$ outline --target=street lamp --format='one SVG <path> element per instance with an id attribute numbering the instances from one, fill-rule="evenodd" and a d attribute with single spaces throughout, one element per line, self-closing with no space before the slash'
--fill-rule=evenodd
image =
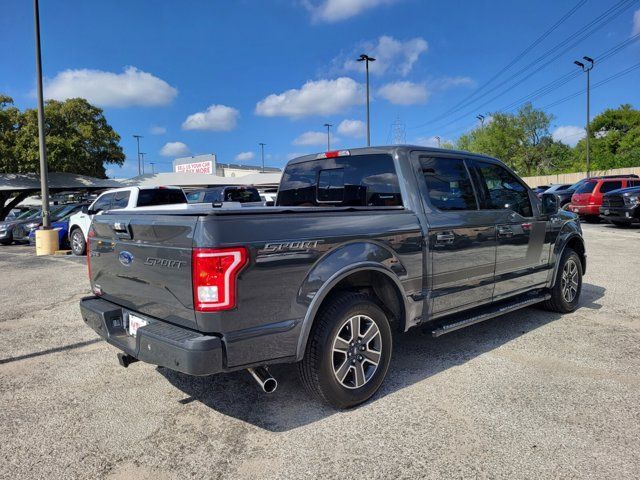
<path id="1" fill-rule="evenodd" d="M 150 162 L 150 163 L 152 170 L 152 174 L 155 174 L 155 167 L 154 169 L 155 162 Z"/>
<path id="2" fill-rule="evenodd" d="M 333 124 L 325 123 L 324 125 L 327 129 L 327 151 L 329 151 L 331 150 L 330 143 L 330 129 L 332 125 Z"/>
<path id="3" fill-rule="evenodd" d="M 593 59 L 587 56 L 583 56 L 583 59 L 589 64 L 587 65 L 579 61 L 574 61 L 574 64 L 578 66 L 581 70 L 587 74 L 587 87 L 586 91 L 587 95 L 586 118 L 586 175 L 588 179 L 590 176 L 590 144 L 589 146 L 590 129 L 590 73 L 595 63 Z"/>
<path id="4" fill-rule="evenodd" d="M 375 61 L 376 59 L 365 54 L 361 54 L 357 61 L 361 62 L 364 61 L 366 68 L 366 106 L 367 128 L 367 146 L 370 146 L 370 113 L 369 76 L 369 62 Z"/>
<path id="5" fill-rule="evenodd" d="M 484 124 L 485 116 L 481 114 L 480 114 L 475 117 L 480 121 L 481 125 L 481 128 L 484 128 Z"/>
<path id="6" fill-rule="evenodd" d="M 264 167 L 265 169 L 264 162 L 264 146 L 267 144 L 263 143 L 259 143 L 260 147 L 261 145 L 261 149 L 262 167 L 262 173 L 264 173 Z"/>
<path id="7" fill-rule="evenodd" d="M 140 138 L 143 138 L 143 136 L 139 135 L 133 135 L 134 138 L 136 138 L 137 144 L 137 150 L 138 170 L 138 174 L 139 176 L 142 172 L 141 170 L 140 151 Z"/>
<path id="8" fill-rule="evenodd" d="M 436 141 L 437 139 L 438 148 L 442 147 L 441 146 L 441 137 L 439 136 L 435 136 Z"/>
<path id="9" fill-rule="evenodd" d="M 146 173 L 145 172 L 144 159 L 145 152 L 141 152 L 140 151 L 139 156 L 141 162 L 142 170 L 142 174 Z"/>

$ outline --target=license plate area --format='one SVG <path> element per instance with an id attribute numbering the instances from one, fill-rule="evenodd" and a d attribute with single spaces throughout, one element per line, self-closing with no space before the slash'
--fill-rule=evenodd
<path id="1" fill-rule="evenodd" d="M 127 312 L 125 316 L 126 321 L 125 326 L 126 331 L 131 337 L 136 337 L 138 329 L 149 324 L 149 321 L 137 315 Z"/>

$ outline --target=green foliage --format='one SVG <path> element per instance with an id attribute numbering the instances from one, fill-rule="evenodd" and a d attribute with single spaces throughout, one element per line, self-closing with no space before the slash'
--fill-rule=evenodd
<path id="1" fill-rule="evenodd" d="M 584 171 L 586 163 L 586 143 L 583 138 L 574 148 L 552 139 L 549 129 L 553 116 L 526 104 L 516 114 L 496 112 L 491 114 L 491 121 L 484 127 L 477 128 L 461 136 L 456 143 L 456 148 L 489 155 L 502 160 L 523 176 Z M 616 109 L 608 109 L 594 118 L 590 125 L 590 146 L 591 170 L 606 170 L 640 165 L 640 111 L 635 109 L 630 105 L 623 105 Z"/>
<path id="2" fill-rule="evenodd" d="M 53 100 L 47 101 L 45 107 L 45 133 L 49 171 L 76 173 L 102 178 L 106 178 L 105 165 L 110 164 L 122 165 L 125 158 L 123 151 L 119 144 L 120 137 L 107 122 L 101 109 L 89 104 L 85 99 L 77 98 L 61 102 Z M 22 173 L 39 171 L 39 157 L 37 111 L 31 108 L 22 112 L 13 107 L 12 98 L 0 95 L 0 173 Z"/>

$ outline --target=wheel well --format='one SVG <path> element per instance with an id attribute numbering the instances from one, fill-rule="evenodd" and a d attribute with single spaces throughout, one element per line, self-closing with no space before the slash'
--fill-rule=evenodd
<path id="1" fill-rule="evenodd" d="M 397 286 L 386 274 L 373 270 L 366 270 L 353 273 L 338 282 L 326 295 L 317 311 L 320 312 L 333 295 L 340 292 L 350 291 L 363 292 L 370 296 L 386 314 L 393 326 L 402 331 L 405 326 L 405 307 L 402 295 Z"/>
<path id="2" fill-rule="evenodd" d="M 580 258 L 582 269 L 583 275 L 586 271 L 586 256 L 585 247 L 583 241 L 578 237 L 573 236 L 567 243 L 566 248 L 570 248 L 576 252 Z"/>

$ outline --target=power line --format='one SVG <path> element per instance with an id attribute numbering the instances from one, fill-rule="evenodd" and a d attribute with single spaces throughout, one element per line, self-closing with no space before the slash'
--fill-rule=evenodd
<path id="1" fill-rule="evenodd" d="M 425 126 L 444 119 L 454 113 L 485 98 L 485 97 L 524 73 L 531 68 L 544 61 L 544 63 L 538 67 L 538 72 L 553 62 L 558 58 L 616 18 L 631 6 L 639 0 L 622 0 L 601 14 L 584 26 L 572 34 L 563 41 L 551 48 L 531 62 L 477 98 L 471 100 L 463 103 L 459 103 L 457 107 L 446 112 L 428 122 L 410 128 L 412 129 L 421 128 Z M 463 117 L 471 114 L 508 92 L 530 78 L 526 77 L 516 82 L 484 103 L 475 107 L 471 113 L 465 113 Z M 446 126 L 459 120 L 460 116 L 453 121 L 446 123 L 440 126 Z"/>

